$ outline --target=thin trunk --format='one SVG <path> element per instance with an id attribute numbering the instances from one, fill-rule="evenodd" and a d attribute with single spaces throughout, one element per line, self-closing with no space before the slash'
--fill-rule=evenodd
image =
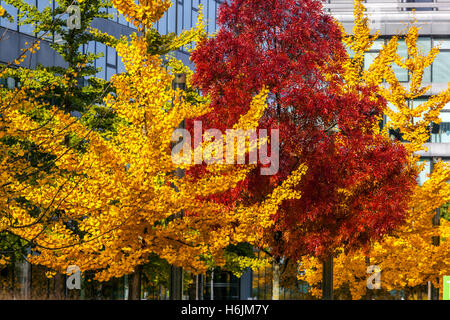
<path id="1" fill-rule="evenodd" d="M 325 300 L 333 300 L 333 260 L 332 256 L 329 256 L 323 263 L 323 276 L 322 281 L 323 295 L 322 299 Z"/>
<path id="2" fill-rule="evenodd" d="M 195 278 L 196 279 L 195 286 L 195 300 L 199 300 L 199 275 L 196 275 Z"/>
<path id="3" fill-rule="evenodd" d="M 279 300 L 280 298 L 280 267 L 279 258 L 274 258 L 273 261 L 273 267 L 272 292 L 272 300 Z"/>
<path id="4" fill-rule="evenodd" d="M 129 287 L 128 300 L 140 300 L 141 296 L 141 280 L 142 266 L 137 266 L 134 272 L 130 275 L 129 280 Z"/>
<path id="5" fill-rule="evenodd" d="M 63 300 L 65 297 L 65 275 L 59 273 L 55 275 L 54 280 L 54 299 L 59 300 Z"/>
<path id="6" fill-rule="evenodd" d="M 214 272 L 214 268 L 211 273 L 210 290 L 211 288 L 211 300 L 214 300 L 214 288 L 213 284 Z"/>

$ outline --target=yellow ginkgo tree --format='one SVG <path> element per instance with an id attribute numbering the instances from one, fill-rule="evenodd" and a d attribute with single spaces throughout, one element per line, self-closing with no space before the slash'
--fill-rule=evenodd
<path id="1" fill-rule="evenodd" d="M 450 100 L 450 86 L 445 90 L 435 95 L 429 95 L 430 87 L 422 85 L 425 70 L 432 64 L 439 51 L 439 47 L 434 47 L 428 52 L 423 52 L 418 44 L 419 29 L 414 22 L 409 26 L 405 36 L 393 36 L 388 40 L 372 63 L 364 68 L 365 57 L 380 33 L 371 34 L 362 0 L 355 0 L 354 14 L 355 24 L 352 35 L 344 33 L 343 39 L 353 55 L 348 57 L 345 67 L 347 71 L 345 76 L 348 83 L 362 83 L 379 87 L 378 93 L 387 100 L 384 112 L 386 116 L 383 131 L 387 136 L 394 131 L 398 133 L 410 155 L 409 167 L 419 173 L 423 169 L 418 152 L 426 151 L 426 144 L 431 134 L 430 125 L 440 123 L 440 112 Z M 411 197 L 409 213 L 403 226 L 381 241 L 373 243 L 369 249 L 351 253 L 337 252 L 334 267 L 334 289 L 347 288 L 352 299 L 359 299 L 368 294 L 367 283 L 369 276 L 366 269 L 373 264 L 381 269 L 381 288 L 386 292 L 393 290 L 407 290 L 431 282 L 436 286 L 440 286 L 442 291 L 442 283 L 436 280 L 449 273 L 449 242 L 445 240 L 450 236 L 449 222 L 442 218 L 439 226 L 433 226 L 432 220 L 439 208 L 450 201 L 450 190 L 448 186 L 450 175 L 450 165 L 440 162 L 435 164 L 433 172 L 428 180 L 422 185 L 417 184 Z M 304 271 L 299 278 L 308 282 L 311 286 L 310 292 L 315 296 L 321 297 L 320 283 L 322 270 L 320 263 L 311 257 L 304 257 L 299 268 Z M 394 65 L 406 70 L 410 80 L 406 85 L 400 82 L 393 69 Z M 404 41 L 408 49 L 408 57 L 402 57 L 397 53 L 398 41 Z M 441 237 L 440 246 L 433 245 L 432 237 Z M 425 95 L 430 97 L 420 104 L 414 102 Z"/>

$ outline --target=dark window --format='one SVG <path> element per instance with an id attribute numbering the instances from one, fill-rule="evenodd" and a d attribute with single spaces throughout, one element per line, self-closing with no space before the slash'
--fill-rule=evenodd
<path id="1" fill-rule="evenodd" d="M 407 11 L 412 11 L 414 8 L 417 11 L 432 11 L 433 9 L 433 7 L 415 7 L 417 8 L 411 7 L 413 8 L 407 8 Z M 433 3 L 433 0 L 406 0 L 407 3 Z"/>

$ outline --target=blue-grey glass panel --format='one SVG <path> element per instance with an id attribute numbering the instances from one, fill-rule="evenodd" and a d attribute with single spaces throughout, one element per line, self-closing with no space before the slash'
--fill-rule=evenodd
<path id="1" fill-rule="evenodd" d="M 109 64 L 116 65 L 116 51 L 115 49 L 111 47 L 107 47 L 107 63 Z"/>
<path id="2" fill-rule="evenodd" d="M 183 4 L 179 2 L 177 4 L 177 34 L 179 34 L 182 32 L 183 26 Z"/>
<path id="3" fill-rule="evenodd" d="M 106 80 L 110 80 L 112 75 L 116 74 L 117 70 L 116 72 L 116 68 L 108 67 L 107 68 L 107 76 Z"/>
<path id="4" fill-rule="evenodd" d="M 89 41 L 88 43 L 84 45 L 84 54 L 88 54 L 91 53 L 95 54 L 95 41 Z M 91 76 L 86 76 L 85 78 L 87 79 L 93 77 Z M 95 66 L 95 61 L 93 65 Z"/>
<path id="5" fill-rule="evenodd" d="M 106 57 L 106 47 L 104 44 L 97 42 L 96 43 L 96 54 L 103 53 L 103 56 L 102 56 L 96 60 L 96 68 L 101 68 L 101 70 L 97 73 L 96 77 L 101 78 L 105 79 L 106 60 L 105 55 Z"/>
<path id="6" fill-rule="evenodd" d="M 198 20 L 198 12 L 196 11 L 192 11 L 192 26 L 195 26 L 197 24 Z"/>
<path id="7" fill-rule="evenodd" d="M 118 22 L 123 25 L 127 25 L 128 21 L 126 20 L 124 15 L 119 13 L 118 16 Z"/>
<path id="8" fill-rule="evenodd" d="M 86 55 L 88 53 L 95 53 L 95 41 L 89 41 L 85 46 L 85 51 Z"/>
<path id="9" fill-rule="evenodd" d="M 207 17 L 208 21 L 207 20 L 208 26 L 208 33 L 214 33 L 216 29 L 216 1 L 214 0 L 208 0 L 208 13 Z"/>
<path id="10" fill-rule="evenodd" d="M 172 5 L 169 9 L 167 13 L 168 19 L 168 33 L 175 33 L 176 31 L 176 4 L 174 3 L 172 3 Z"/>
<path id="11" fill-rule="evenodd" d="M 116 72 L 121 73 L 126 72 L 126 70 L 123 62 L 121 57 L 119 55 L 118 60 L 118 71 Z"/>
<path id="12" fill-rule="evenodd" d="M 27 24 L 23 25 L 19 25 L 19 32 L 25 33 L 30 35 L 34 35 L 34 26 L 30 24 Z M 36 5 L 36 0 L 24 0 L 25 4 L 26 2 L 27 4 L 35 7 Z M 26 19 L 26 16 L 25 16 L 21 18 L 22 21 Z"/>
<path id="13" fill-rule="evenodd" d="M 13 6 L 8 4 L 3 1 L 2 3 L 2 7 L 6 10 L 7 13 L 14 17 L 14 21 L 12 22 L 5 18 L 0 18 L 0 26 L 7 28 L 11 30 L 17 31 L 17 9 Z"/>
<path id="14" fill-rule="evenodd" d="M 183 24 L 183 28 L 184 30 L 188 30 L 191 28 L 192 24 L 191 25 L 192 4 L 192 0 L 184 0 L 184 11 Z"/>
<path id="15" fill-rule="evenodd" d="M 51 0 L 37 0 L 37 6 L 40 12 L 41 11 L 42 11 L 47 7 L 53 8 L 53 1 Z"/>
<path id="16" fill-rule="evenodd" d="M 44 9 L 48 7 L 51 9 L 53 9 L 53 0 L 37 0 L 37 7 L 40 12 L 44 11 Z M 44 37 L 45 39 L 49 40 L 53 39 L 51 38 L 53 37 L 51 32 L 47 32 Z M 45 33 L 42 31 L 37 34 L 38 37 L 43 37 L 41 36 Z"/>
<path id="17" fill-rule="evenodd" d="M 113 8 L 108 8 L 108 14 L 112 15 L 113 16 L 109 19 L 112 21 L 117 22 L 118 17 L 118 13 L 116 8 L 112 7 Z"/>
<path id="18" fill-rule="evenodd" d="M 158 21 L 158 29 L 159 33 L 163 35 L 167 34 L 167 13 L 165 13 L 162 18 Z"/>
<path id="19" fill-rule="evenodd" d="M 433 82 L 442 83 L 446 83 L 450 82 L 450 52 L 440 52 L 433 62 Z"/>

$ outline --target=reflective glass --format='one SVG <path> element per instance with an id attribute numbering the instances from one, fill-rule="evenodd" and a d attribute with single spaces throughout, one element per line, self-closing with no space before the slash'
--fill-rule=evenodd
<path id="1" fill-rule="evenodd" d="M 116 72 L 116 68 L 113 68 L 108 66 L 106 72 L 107 70 L 107 75 L 106 80 L 110 80 L 112 75 L 116 74 L 117 70 Z"/>
<path id="2" fill-rule="evenodd" d="M 169 9 L 167 13 L 168 17 L 168 33 L 172 33 L 176 32 L 176 5 L 174 2 L 171 7 Z"/>
<path id="3" fill-rule="evenodd" d="M 214 0 L 208 0 L 208 13 L 207 17 L 208 21 L 207 20 L 208 26 L 208 33 L 214 33 L 216 30 L 216 1 Z"/>
<path id="4" fill-rule="evenodd" d="M 450 52 L 440 52 L 434 61 L 433 66 L 433 82 L 442 83 L 446 83 L 450 82 Z"/>
<path id="5" fill-rule="evenodd" d="M 96 42 L 96 54 L 103 53 L 103 56 L 97 59 L 96 62 L 96 68 L 101 68 L 101 70 L 97 73 L 96 77 L 101 78 L 105 79 L 106 59 L 106 47 L 104 44 Z"/>
<path id="6" fill-rule="evenodd" d="M 393 70 L 397 77 L 399 81 L 403 82 L 407 82 L 408 80 L 408 72 L 407 70 L 402 68 L 396 64 L 394 62 L 393 66 Z M 408 57 L 408 52 L 406 44 L 403 40 L 399 40 L 398 48 L 397 52 L 401 57 L 406 58 Z"/>
<path id="7" fill-rule="evenodd" d="M 30 24 L 26 24 L 24 25 L 20 25 L 19 28 L 19 32 L 25 33 L 30 35 L 34 35 L 34 26 Z M 25 3 L 32 6 L 36 6 L 36 0 L 24 0 Z M 26 19 L 26 16 L 25 16 L 21 18 L 22 21 Z"/>
<path id="8" fill-rule="evenodd" d="M 107 63 L 109 64 L 116 65 L 116 51 L 115 49 L 111 47 L 107 47 Z"/>
<path id="9" fill-rule="evenodd" d="M 2 1 L 1 6 L 2 4 L 3 9 L 9 14 L 14 17 L 14 21 L 12 22 L 5 18 L 0 18 L 0 26 L 4 27 L 11 30 L 17 31 L 17 9 L 13 6 Z"/>
<path id="10" fill-rule="evenodd" d="M 183 6 L 182 2 L 178 2 L 177 5 L 177 31 L 176 29 L 177 34 L 181 34 L 183 26 Z"/>
<path id="11" fill-rule="evenodd" d="M 377 52 L 368 52 L 365 54 L 364 61 L 364 69 L 367 70 L 373 62 L 376 57 L 377 57 L 379 53 Z"/>
<path id="12" fill-rule="evenodd" d="M 423 185 L 423 184 L 428 178 L 427 176 L 430 172 L 430 162 L 429 160 L 425 160 L 423 161 L 419 161 L 419 164 L 424 163 L 425 163 L 422 171 L 419 173 L 418 178 L 418 183 L 419 185 Z"/>
<path id="13" fill-rule="evenodd" d="M 421 51 L 425 54 L 427 54 L 430 52 L 431 48 L 431 38 L 427 37 L 420 37 L 417 42 L 418 48 Z M 424 72 L 422 80 L 422 82 L 431 82 L 431 66 L 425 69 Z"/>
<path id="14" fill-rule="evenodd" d="M 167 34 L 167 13 L 165 13 L 163 17 L 158 21 L 158 29 L 159 33 L 163 35 Z"/>
<path id="15" fill-rule="evenodd" d="M 118 14 L 117 9 L 113 7 L 112 8 L 108 8 L 108 14 L 112 15 L 113 16 L 109 19 L 112 21 L 117 22 Z"/>
<path id="16" fill-rule="evenodd" d="M 190 29 L 192 25 L 191 17 L 192 13 L 192 0 L 184 0 L 184 8 L 183 25 L 183 29 L 186 30 Z"/>
<path id="17" fill-rule="evenodd" d="M 433 45 L 435 46 L 439 46 L 440 49 L 450 49 L 450 39 L 448 38 L 443 38 L 439 39 L 434 39 L 433 41 Z"/>

